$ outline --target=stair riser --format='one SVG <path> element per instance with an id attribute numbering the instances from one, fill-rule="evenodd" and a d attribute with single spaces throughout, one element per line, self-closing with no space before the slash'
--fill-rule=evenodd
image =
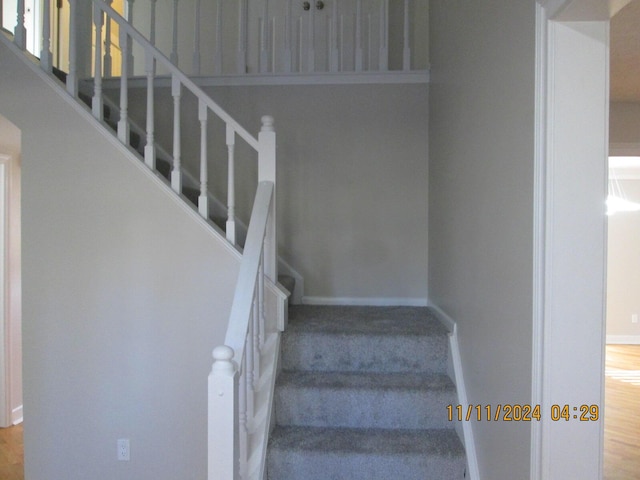
<path id="1" fill-rule="evenodd" d="M 283 351 L 282 365 L 284 370 L 356 372 L 414 372 L 447 373 L 447 353 L 448 349 L 446 336 L 430 336 L 426 337 L 347 335 L 328 335 L 305 332 L 285 334 L 283 338 Z"/>
<path id="2" fill-rule="evenodd" d="M 463 479 L 465 468 L 464 458 L 458 456 L 453 458 L 428 456 L 404 455 L 382 457 L 370 455 L 345 454 L 328 454 L 320 455 L 307 452 L 288 452 L 272 451 L 269 457 L 267 468 L 269 480 L 381 480 L 397 479 L 408 480 L 443 479 Z"/>
<path id="3" fill-rule="evenodd" d="M 447 418 L 446 405 L 456 403 L 455 393 L 453 389 L 434 390 L 407 390 L 331 389 L 281 387 L 276 390 L 276 418 L 279 425 L 313 426 L 318 427 L 383 428 L 417 429 L 438 428 L 452 428 Z"/>

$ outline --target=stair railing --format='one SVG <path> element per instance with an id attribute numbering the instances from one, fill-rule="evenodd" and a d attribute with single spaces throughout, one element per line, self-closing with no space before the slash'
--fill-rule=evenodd
<path id="1" fill-rule="evenodd" d="M 269 280 L 269 290 L 277 281 L 276 196 L 276 138 L 273 117 L 262 116 L 262 127 L 257 139 L 250 134 L 188 78 L 174 63 L 157 49 L 104 0 L 92 0 L 95 41 L 92 54 L 94 68 L 92 112 L 97 121 L 104 121 L 104 95 L 102 89 L 102 80 L 105 73 L 105 56 L 110 59 L 110 44 L 103 37 L 104 22 L 115 22 L 119 28 L 121 56 L 120 100 L 117 136 L 122 143 L 128 145 L 131 126 L 128 116 L 128 77 L 132 72 L 132 44 L 136 43 L 144 51 L 147 82 L 147 119 L 144 161 L 151 169 L 155 168 L 154 112 L 154 90 L 157 66 L 169 72 L 174 103 L 173 134 L 173 166 L 171 174 L 171 188 L 180 194 L 182 189 L 181 166 L 181 95 L 184 87 L 198 99 L 198 117 L 201 127 L 200 193 L 197 210 L 206 219 L 209 214 L 207 187 L 207 121 L 211 112 L 225 123 L 228 162 L 228 215 L 226 233 L 229 242 L 236 244 L 234 184 L 234 157 L 236 137 L 240 137 L 258 154 L 258 185 L 241 262 L 224 344 L 213 350 L 214 362 L 208 380 L 209 403 L 208 412 L 208 460 L 209 480 L 261 479 L 264 468 L 279 344 L 279 333 L 283 328 L 285 297 L 265 295 L 265 284 Z M 69 73 L 66 78 L 66 89 L 73 97 L 78 98 L 78 0 L 68 0 L 70 7 Z M 41 67 L 48 73 L 52 72 L 50 32 L 50 8 L 43 8 L 43 19 Z M 22 50 L 26 49 L 24 18 L 24 0 L 18 0 L 14 42 Z M 128 17 L 132 16 L 132 0 L 128 0 Z M 267 297 L 275 299 L 275 304 L 267 305 Z"/>

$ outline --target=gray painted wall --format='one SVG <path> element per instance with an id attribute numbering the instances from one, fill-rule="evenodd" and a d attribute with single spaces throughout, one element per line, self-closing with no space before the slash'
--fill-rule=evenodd
<path id="1" fill-rule="evenodd" d="M 534 125 L 535 3 L 494 0 L 483 2 L 454 2 L 434 0 L 430 4 L 430 16 L 432 81 L 430 92 L 429 241 L 429 295 L 431 300 L 457 322 L 463 368 L 469 402 L 474 405 L 527 404 L 531 401 L 532 335 L 532 273 Z M 531 434 L 526 422 L 473 422 L 480 472 L 485 479 L 529 479 Z"/>
<path id="2" fill-rule="evenodd" d="M 428 90 L 426 85 L 338 85 L 334 86 L 278 86 L 214 87 L 205 89 L 215 100 L 252 133 L 258 134 L 262 114 L 275 116 L 278 146 L 278 234 L 280 255 L 305 278 L 305 296 L 320 297 L 395 298 L 404 302 L 427 297 L 427 118 Z M 219 199 L 226 202 L 227 162 L 223 125 L 210 120 L 209 173 L 211 189 Z M 247 222 L 257 179 L 255 156 L 239 142 L 237 149 L 237 201 L 240 217 Z M 193 97 L 185 94 L 182 112 L 183 130 L 189 137 L 182 145 L 183 164 L 197 177 L 199 170 L 200 128 L 197 117 L 197 105 Z M 156 137 L 168 151 L 172 151 L 172 133 L 173 105 L 167 89 L 159 89 L 156 95 Z M 130 112 L 145 126 L 146 90 L 130 92 Z"/>
<path id="3" fill-rule="evenodd" d="M 206 477 L 206 392 L 212 347 L 222 341 L 238 266 L 237 259 L 218 241 L 143 170 L 123 156 L 119 147 L 112 143 L 58 95 L 0 42 L 0 113 L 18 126 L 22 134 L 24 337 L 25 473 L 30 480 L 182 479 Z M 116 462 L 116 439 L 131 439 L 131 462 Z"/>

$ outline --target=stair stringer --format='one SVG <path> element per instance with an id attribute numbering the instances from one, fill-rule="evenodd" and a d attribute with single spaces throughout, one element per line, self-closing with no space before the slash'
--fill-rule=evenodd
<path id="1" fill-rule="evenodd" d="M 456 388 L 458 404 L 463 406 L 463 411 L 466 411 L 468 402 L 464 380 L 457 333 L 457 323 L 450 317 L 438 306 L 430 303 L 429 307 L 435 312 L 437 317 L 441 322 L 449 331 L 448 373 Z M 467 463 L 467 472 L 471 480 L 480 480 L 480 476 L 475 446 L 472 424 L 471 422 L 466 421 L 464 422 L 455 422 L 455 428 L 457 433 L 465 448 Z"/>

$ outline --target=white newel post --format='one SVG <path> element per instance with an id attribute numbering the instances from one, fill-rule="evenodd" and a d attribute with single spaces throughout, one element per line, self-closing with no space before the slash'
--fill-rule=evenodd
<path id="1" fill-rule="evenodd" d="M 24 0 L 18 0 L 17 5 L 17 21 L 16 26 L 14 32 L 14 42 L 20 49 L 25 50 L 26 48 L 26 38 L 27 34 L 25 24 L 25 4 Z"/>
<path id="2" fill-rule="evenodd" d="M 276 135 L 274 125 L 274 118 L 271 116 L 262 116 L 262 127 L 258 137 L 259 145 L 258 174 L 258 181 L 261 182 L 265 181 L 272 182 L 274 186 L 273 196 L 267 228 L 265 236 L 264 255 L 264 273 L 272 281 L 277 282 L 277 250 L 276 219 L 276 152 Z"/>
<path id="3" fill-rule="evenodd" d="M 52 63 L 51 40 L 51 2 L 48 0 L 43 1 L 42 20 L 42 41 L 40 61 L 42 69 L 49 73 L 52 73 Z"/>
<path id="4" fill-rule="evenodd" d="M 67 92 L 74 97 L 77 97 L 78 89 L 77 57 L 77 25 L 78 21 L 77 16 L 77 0 L 68 0 L 69 6 L 70 25 L 69 30 L 69 70 L 66 82 Z"/>
<path id="5" fill-rule="evenodd" d="M 239 472 L 239 461 L 238 408 L 238 393 L 237 368 L 233 361 L 234 351 L 228 346 L 218 346 L 213 351 L 214 362 L 208 380 L 208 480 L 235 480 Z"/>

